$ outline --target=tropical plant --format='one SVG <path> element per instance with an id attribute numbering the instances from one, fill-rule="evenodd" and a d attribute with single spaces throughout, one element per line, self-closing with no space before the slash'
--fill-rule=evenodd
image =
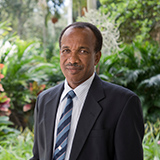
<path id="1" fill-rule="evenodd" d="M 100 63 L 100 75 L 102 79 L 121 85 L 130 89 L 136 93 L 140 98 L 142 103 L 143 111 L 144 116 L 145 120 L 149 120 L 154 122 L 159 117 L 160 111 L 160 72 L 159 67 L 160 69 L 160 57 L 159 53 L 160 49 L 159 46 L 154 43 L 153 44 L 149 42 L 144 42 L 146 43 L 133 43 L 130 45 L 126 45 L 124 50 L 119 52 L 117 55 L 103 56 Z"/>
<path id="2" fill-rule="evenodd" d="M 10 109 L 9 111 L 10 103 L 10 97 L 9 99 L 4 91 L 3 87 L 1 83 L 1 79 L 4 78 L 3 74 L 1 74 L 1 71 L 4 66 L 3 64 L 0 64 L 0 142 L 3 138 L 4 139 L 5 136 L 14 132 L 15 132 L 15 130 L 8 127 L 8 125 L 13 125 L 13 123 L 9 121 L 9 117 L 8 117 L 11 113 Z"/>
<path id="3" fill-rule="evenodd" d="M 31 158 L 32 153 L 33 141 L 33 136 L 34 136 L 32 132 L 27 128 L 21 133 L 20 132 L 9 134 L 11 135 L 7 135 L 5 140 L 1 141 L 0 142 L 0 160 L 29 160 L 27 159 Z"/>
<path id="4" fill-rule="evenodd" d="M 1 65 L 0 73 L 0 77 L 3 78 L 0 84 L 0 89 L 6 91 L 1 94 L 1 102 L 3 100 L 3 106 L 8 103 L 8 108 L 11 104 L 10 110 L 7 111 L 12 111 L 10 118 L 17 126 L 22 126 L 24 127 L 28 125 L 32 129 L 33 121 L 33 116 L 29 116 L 33 113 L 34 108 L 33 106 L 37 97 L 39 91 L 36 93 L 31 93 L 29 86 L 29 84 L 33 83 L 37 83 L 37 86 L 46 86 L 46 88 L 55 85 L 58 81 L 62 81 L 64 78 L 60 70 L 59 59 L 59 55 L 54 53 L 55 57 L 53 58 L 52 49 L 47 49 L 46 53 L 43 51 L 43 48 L 38 40 L 36 41 L 24 41 L 19 39 L 16 35 L 10 34 L 11 28 L 9 27 L 10 23 L 5 22 L 0 24 L 1 33 L 0 38 L 0 55 Z M 32 104 L 32 109 L 31 109 L 24 113 L 24 111 L 26 108 L 25 104 Z M 4 109 L 1 104 L 1 110 Z M 56 47 L 56 51 L 58 47 L 56 44 L 55 49 Z M 46 54 L 50 56 L 46 58 Z M 5 105 L 5 108 L 7 110 L 7 105 Z M 1 69 L 3 64 L 3 70 Z M 55 52 L 58 53 L 58 51 Z"/>
<path id="5" fill-rule="evenodd" d="M 5 77 L 3 76 L 5 75 L 1 74 L 1 71 L 4 66 L 4 65 L 0 63 L 0 116 L 5 116 L 5 115 L 9 116 L 10 114 L 10 109 L 9 111 L 10 103 L 10 97 L 9 99 L 4 91 L 3 87 L 1 83 L 1 79 Z"/>
<path id="6" fill-rule="evenodd" d="M 0 28 L 1 32 L 0 37 L 0 49 L 2 47 L 7 40 L 12 40 L 14 38 L 15 34 L 16 33 L 13 34 L 11 33 L 12 29 L 10 26 L 12 25 L 7 21 L 3 21 L 5 22 L 0 22 Z"/>
<path id="7" fill-rule="evenodd" d="M 40 54 L 37 48 L 39 44 L 35 42 L 27 42 L 17 39 L 14 45 L 10 44 L 9 48 L 7 48 L 5 54 L 4 52 L 3 64 L 4 62 L 5 66 L 3 69 L 3 73 L 5 77 L 2 82 L 2 83 L 7 94 L 11 99 L 11 111 L 12 109 L 11 120 L 12 120 L 19 126 L 25 126 L 24 121 L 25 117 L 23 113 L 23 105 L 24 105 L 28 102 L 30 102 L 31 95 L 29 89 L 27 88 L 29 83 L 30 82 L 35 81 L 35 79 L 39 82 L 39 81 L 42 77 L 39 76 L 28 72 L 31 67 L 38 65 L 43 62 L 45 63 L 45 61 L 44 57 L 40 56 Z"/>
<path id="8" fill-rule="evenodd" d="M 119 24 L 120 24 L 119 29 L 121 33 L 121 38 L 123 38 L 125 42 L 131 42 L 136 39 L 136 41 L 142 41 L 151 38 L 150 32 L 159 26 L 159 22 L 160 18 L 159 13 L 160 1 L 158 0 L 131 0 L 114 1 L 112 0 L 100 0 L 101 4 L 102 4 L 101 8 L 100 8 L 102 12 L 106 14 L 110 13 L 111 14 L 111 18 L 114 18 L 115 22 Z"/>
<path id="9" fill-rule="evenodd" d="M 3 140 L 4 141 L 8 138 L 6 137 L 12 134 L 16 134 L 21 133 L 19 131 L 13 128 L 9 127 L 10 126 L 14 124 L 10 121 L 9 122 L 9 117 L 5 116 L 0 116 L 0 144 Z"/>
<path id="10" fill-rule="evenodd" d="M 148 121 L 145 125 L 145 135 L 143 141 L 144 158 L 144 160 L 151 160 L 151 159 L 155 160 L 159 160 L 160 156 L 160 122 L 158 119 L 157 122 L 153 124 L 149 122 Z"/>
<path id="11" fill-rule="evenodd" d="M 54 85 L 59 81 L 63 80 L 63 78 L 62 74 L 60 70 L 59 61 L 59 56 L 56 56 L 50 59 L 50 63 L 49 61 L 48 63 L 41 49 L 41 46 L 39 42 L 34 42 L 36 41 L 29 42 L 18 39 L 17 38 L 13 44 L 12 44 L 7 41 L 4 45 L 7 43 L 6 49 L 3 50 L 2 55 L 2 60 L 5 65 L 2 71 L 4 76 L 5 76 L 1 82 L 7 94 L 11 99 L 11 108 L 12 112 L 11 117 L 10 115 L 12 121 L 19 126 L 27 127 L 25 126 L 29 125 L 32 129 L 33 121 L 33 115 L 30 121 L 27 117 L 31 117 L 27 111 L 24 115 L 23 108 L 24 104 L 29 104 L 36 100 L 36 96 L 31 93 L 28 87 L 30 83 L 37 83 L 38 86 L 45 85 L 46 85 L 46 89 L 47 88 Z M 32 112 L 31 110 L 30 115 L 34 113 L 33 112 L 34 107 L 32 107 Z M 31 121 L 31 124 L 27 124 L 30 123 Z"/>
<path id="12" fill-rule="evenodd" d="M 32 109 L 35 105 L 36 99 L 39 94 L 40 93 L 45 89 L 46 85 L 42 84 L 43 85 L 38 85 L 38 84 L 35 80 L 33 83 L 29 83 L 29 89 L 32 96 L 31 95 L 32 98 L 30 103 L 29 104 L 25 104 L 23 107 L 23 111 L 26 112 Z"/>

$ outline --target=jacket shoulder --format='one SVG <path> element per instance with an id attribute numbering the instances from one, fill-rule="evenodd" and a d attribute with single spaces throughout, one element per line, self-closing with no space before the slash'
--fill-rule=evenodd
<path id="1" fill-rule="evenodd" d="M 109 90 L 110 93 L 116 93 L 120 95 L 123 94 L 121 95 L 129 94 L 127 95 L 137 96 L 134 92 L 129 89 L 119 85 L 108 82 L 102 80 L 102 84 L 104 89 L 107 90 Z"/>

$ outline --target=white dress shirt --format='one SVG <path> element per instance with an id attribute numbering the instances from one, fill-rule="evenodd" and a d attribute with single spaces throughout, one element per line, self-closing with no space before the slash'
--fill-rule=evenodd
<path id="1" fill-rule="evenodd" d="M 76 95 L 73 99 L 73 105 L 72 114 L 70 130 L 68 137 L 68 141 L 66 153 L 65 158 L 65 160 L 69 160 L 71 150 L 74 137 L 77 126 L 78 121 L 84 104 L 88 91 L 91 85 L 95 75 L 95 72 L 91 77 L 84 82 L 78 86 L 72 91 L 74 91 Z M 63 113 L 64 108 L 67 101 L 67 99 L 66 95 L 72 88 L 68 85 L 67 80 L 65 80 L 64 89 L 61 96 L 60 101 L 57 112 L 55 125 L 54 138 L 54 146 L 53 151 L 54 151 L 56 140 L 57 129 L 58 123 L 62 113 Z"/>

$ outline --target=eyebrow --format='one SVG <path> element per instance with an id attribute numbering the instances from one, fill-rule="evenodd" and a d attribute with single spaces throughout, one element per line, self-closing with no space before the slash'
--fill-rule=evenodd
<path id="1" fill-rule="evenodd" d="M 89 50 L 89 48 L 87 47 L 81 46 L 77 48 L 80 49 L 85 49 Z M 71 47 L 67 46 L 62 46 L 61 49 L 69 49 Z"/>
<path id="2" fill-rule="evenodd" d="M 70 48 L 67 46 L 62 46 L 61 49 Z"/>
<path id="3" fill-rule="evenodd" d="M 78 48 L 81 49 L 85 49 L 89 50 L 89 48 L 87 47 L 82 46 Z"/>

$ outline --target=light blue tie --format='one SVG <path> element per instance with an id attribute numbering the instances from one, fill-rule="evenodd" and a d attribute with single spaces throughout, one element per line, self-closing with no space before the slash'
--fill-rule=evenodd
<path id="1" fill-rule="evenodd" d="M 57 133 L 56 142 L 53 158 L 53 160 L 64 160 L 67 147 L 68 137 L 69 132 L 70 128 L 71 120 L 72 111 L 73 103 L 72 99 L 76 96 L 73 90 L 72 90 L 68 92 L 67 97 L 67 101 L 64 111 L 61 116 L 60 119 L 57 129 Z"/>

